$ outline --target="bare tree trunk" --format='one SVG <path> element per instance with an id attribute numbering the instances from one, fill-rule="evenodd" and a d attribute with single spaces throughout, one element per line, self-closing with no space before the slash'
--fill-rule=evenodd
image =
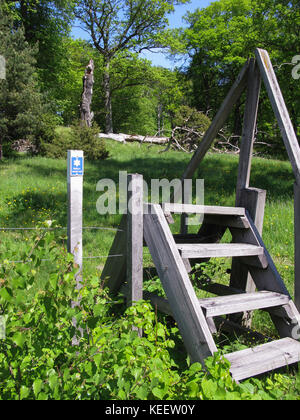
<path id="1" fill-rule="evenodd" d="M 94 115 L 91 109 L 91 105 L 93 92 L 94 76 L 94 63 L 92 59 L 91 59 L 85 70 L 85 74 L 83 78 L 83 89 L 82 98 L 80 106 L 80 116 L 82 123 L 88 125 L 86 126 L 91 127 Z"/>
<path id="2" fill-rule="evenodd" d="M 110 60 L 106 58 L 104 69 L 103 84 L 104 92 L 105 104 L 104 102 L 106 116 L 105 114 L 105 131 L 108 135 L 108 133 L 113 133 L 112 109 L 111 93 L 110 84 Z"/>

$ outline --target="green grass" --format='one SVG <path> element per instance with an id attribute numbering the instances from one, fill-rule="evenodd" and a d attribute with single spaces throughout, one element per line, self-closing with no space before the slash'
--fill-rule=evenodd
<path id="1" fill-rule="evenodd" d="M 0 165 L 0 184 L 1 188 L 0 207 L 0 227 L 33 227 L 41 220 L 54 219 L 62 226 L 67 226 L 67 202 L 66 161 L 38 157 L 32 158 L 23 155 L 17 158 L 5 160 Z M 142 174 L 149 186 L 151 179 L 180 178 L 192 155 L 173 151 L 165 153 L 157 153 L 163 148 L 156 146 L 140 145 L 136 143 L 123 145 L 109 140 L 107 146 L 111 156 L 107 160 L 96 162 L 85 162 L 84 191 L 84 226 L 100 226 L 108 228 L 117 228 L 121 215 L 110 215 L 100 216 L 96 209 L 96 202 L 101 193 L 96 191 L 97 182 L 104 178 L 112 179 L 118 183 L 119 171 Z M 251 181 L 251 186 L 267 190 L 267 202 L 263 238 L 289 291 L 293 296 L 294 282 L 293 200 L 293 175 L 289 162 L 254 158 Z M 230 155 L 208 154 L 200 167 L 196 176 L 205 180 L 205 204 L 233 206 L 235 201 L 235 191 L 238 163 L 238 157 Z M 83 242 L 84 256 L 107 256 L 115 234 L 113 230 L 84 230 Z M 0 264 L 4 259 L 18 260 L 18 254 L 32 233 L 32 231 L 0 232 Z M 84 260 L 84 275 L 96 270 L 100 273 L 105 262 L 104 258 Z M 254 320 L 257 328 L 272 329 L 271 324 L 260 316 Z M 173 231 L 179 230 L 179 218 L 177 217 Z M 145 260 L 150 261 L 150 257 L 146 251 Z M 56 235 L 66 234 L 66 229 Z M 230 263 L 226 261 L 225 268 Z"/>

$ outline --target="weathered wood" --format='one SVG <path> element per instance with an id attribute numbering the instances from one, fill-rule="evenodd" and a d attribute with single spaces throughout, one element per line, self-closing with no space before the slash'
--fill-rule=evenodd
<path id="1" fill-rule="evenodd" d="M 143 299 L 143 179 L 142 175 L 136 174 L 129 174 L 127 178 L 128 204 L 127 227 L 127 278 L 128 288 L 127 305 L 130 306 L 135 302 Z"/>
<path id="2" fill-rule="evenodd" d="M 247 81 L 247 76 L 249 65 L 249 61 L 247 61 L 234 84 L 230 90 L 221 107 L 214 119 L 211 125 L 204 136 L 201 142 L 199 147 L 188 165 L 183 175 L 182 179 L 192 179 L 193 176 L 200 163 L 211 146 L 217 135 L 220 129 L 222 128 L 230 114 L 233 107 L 238 100 L 242 94 L 246 87 Z"/>
<path id="3" fill-rule="evenodd" d="M 217 316 L 237 313 L 245 311 L 249 311 L 268 308 L 287 304 L 290 300 L 288 296 L 272 292 L 261 291 L 261 292 L 237 294 L 228 296 L 219 296 L 217 297 L 200 299 L 199 301 L 202 308 L 205 309 L 205 313 L 206 317 L 212 317 Z"/>
<path id="4" fill-rule="evenodd" d="M 225 357 L 231 364 L 230 371 L 234 379 L 238 381 L 244 379 L 269 371 L 295 363 L 297 363 L 300 359 L 300 343 L 297 341 L 290 338 L 285 338 L 283 339 L 263 344 L 259 346 L 224 355 Z"/>
<path id="5" fill-rule="evenodd" d="M 252 188 L 245 188 L 239 191 L 238 200 L 239 198 L 238 204 L 246 209 L 249 213 L 260 235 L 262 235 L 263 228 L 264 214 L 266 199 L 266 191 L 264 190 Z M 241 259 L 233 259 L 232 263 L 230 285 L 235 288 L 239 288 L 248 292 L 253 292 L 257 289 L 247 267 Z M 242 322 L 244 326 L 250 328 L 252 320 L 252 313 L 245 313 L 243 314 L 235 315 L 229 318 L 236 323 Z M 250 263 L 249 258 L 245 263 Z"/>
<path id="6" fill-rule="evenodd" d="M 83 210 L 83 170 L 82 175 L 78 176 L 72 174 L 72 163 L 74 159 L 82 159 L 82 165 L 83 163 L 83 151 L 77 150 L 69 150 L 67 154 L 67 181 L 68 203 L 68 217 L 67 234 L 68 240 L 67 245 L 69 253 L 73 254 L 74 258 L 74 263 L 78 266 L 78 270 L 75 276 L 77 285 L 77 288 L 81 288 L 82 274 L 82 263 L 83 259 L 82 242 L 82 232 Z"/>
<path id="7" fill-rule="evenodd" d="M 267 51 L 260 49 L 256 49 L 256 56 L 271 104 L 277 120 L 283 139 L 293 170 L 296 181 L 300 186 L 300 149 L 296 135 L 279 85 Z"/>
<path id="8" fill-rule="evenodd" d="M 236 240 L 246 241 L 247 243 L 256 242 L 262 247 L 264 248 L 264 253 L 268 263 L 268 267 L 263 270 L 259 268 L 251 266 L 247 266 L 258 290 L 261 291 L 265 290 L 279 293 L 290 296 L 280 275 L 277 270 L 271 257 L 249 214 L 247 214 L 250 224 L 250 229 L 246 230 L 240 230 L 230 229 L 237 232 L 232 232 L 233 236 L 236 236 Z M 290 318 L 289 312 L 285 311 L 283 305 L 283 309 L 279 315 L 270 314 L 274 324 L 277 328 L 278 332 L 281 337 L 293 337 L 295 327 L 299 324 L 297 311 L 294 311 L 293 319 Z M 297 324 L 293 323 L 294 320 Z"/>
<path id="9" fill-rule="evenodd" d="M 241 217 L 245 216 L 245 209 L 240 207 L 227 207 L 217 206 L 195 205 L 191 204 L 169 203 L 163 203 L 162 206 L 164 213 L 168 214 L 169 213 L 176 213 L 181 214 L 179 213 L 196 214 L 215 215 L 234 216 L 241 216 Z"/>
<path id="10" fill-rule="evenodd" d="M 261 86 L 261 78 L 258 66 L 257 65 L 255 59 L 251 59 L 249 68 L 248 77 L 247 95 L 245 109 L 243 128 L 241 143 L 239 165 L 238 169 L 236 205 L 241 207 L 240 200 L 241 189 L 242 190 L 249 187 L 251 165 L 257 120 L 258 109 Z"/>
<path id="11" fill-rule="evenodd" d="M 81 102 L 80 107 L 80 113 L 81 121 L 89 127 L 91 127 L 94 114 L 91 110 L 91 106 L 93 93 L 94 77 L 94 62 L 91 58 L 85 70 L 85 74 L 83 78 L 83 89 Z"/>
<path id="12" fill-rule="evenodd" d="M 126 280 L 126 266 L 127 236 L 127 215 L 123 214 L 119 227 L 110 250 L 109 252 L 109 256 L 113 256 L 107 258 L 105 265 L 101 274 L 101 279 L 104 283 L 109 289 L 112 294 L 117 294 L 119 291 L 122 285 Z M 117 255 L 119 257 L 114 257 Z"/>
<path id="13" fill-rule="evenodd" d="M 289 294 L 280 275 L 279 274 L 271 257 L 253 221 L 248 212 L 246 212 L 251 227 L 247 230 L 236 229 L 232 228 L 230 229 L 233 237 L 234 242 L 239 242 L 251 244 L 261 246 L 264 250 L 264 254 L 268 262 L 268 267 L 264 270 L 250 266 L 249 267 L 250 272 L 258 290 L 261 291 L 265 290 L 285 294 L 289 297 Z"/>
<path id="14" fill-rule="evenodd" d="M 264 253 L 264 249 L 260 246 L 244 243 L 229 243 L 223 244 L 176 244 L 178 249 L 181 253 L 182 258 L 205 258 L 228 257 L 242 257 L 259 256 L 263 257 Z"/>
<path id="15" fill-rule="evenodd" d="M 295 183 L 294 186 L 294 235 L 295 257 L 294 264 L 295 262 L 294 277 L 294 298 L 296 307 L 300 312 L 300 188 L 299 184 Z"/>
<path id="16" fill-rule="evenodd" d="M 209 329 L 195 293 L 166 220 L 160 205 L 149 205 L 149 210 L 144 216 L 144 236 L 156 267 L 167 297 L 187 350 L 190 355 L 193 362 L 197 361 L 203 364 L 206 357 L 213 354 L 217 349 Z"/>

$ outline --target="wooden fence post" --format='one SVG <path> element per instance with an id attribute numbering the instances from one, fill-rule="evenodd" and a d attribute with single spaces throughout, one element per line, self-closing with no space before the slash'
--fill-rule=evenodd
<path id="1" fill-rule="evenodd" d="M 68 226 L 67 230 L 68 242 L 68 252 L 74 255 L 74 263 L 78 266 L 78 270 L 75 275 L 76 283 L 76 287 L 78 290 L 82 287 L 81 283 L 82 279 L 82 218 L 83 196 L 83 176 L 84 164 L 83 151 L 69 150 L 67 157 L 67 177 L 68 199 Z M 72 340 L 72 345 L 78 345 L 79 341 L 75 335 Z M 80 303 L 72 301 L 72 307 L 74 307 Z M 79 333 L 83 336 L 83 332 L 82 328 L 78 328 Z M 73 319 L 73 326 L 76 327 L 76 319 Z"/>
<path id="2" fill-rule="evenodd" d="M 76 276 L 77 287 L 80 288 L 80 284 L 82 277 L 82 219 L 83 197 L 83 176 L 84 164 L 83 151 L 73 150 L 69 150 L 68 153 L 67 177 L 68 195 L 68 252 L 74 255 L 74 263 L 79 267 Z"/>
<path id="3" fill-rule="evenodd" d="M 127 281 L 128 285 L 127 294 L 127 303 L 129 307 L 143 298 L 143 179 L 142 175 L 136 174 L 129 174 L 127 178 L 128 196 L 127 221 Z M 141 331 L 138 332 L 141 336 Z"/>

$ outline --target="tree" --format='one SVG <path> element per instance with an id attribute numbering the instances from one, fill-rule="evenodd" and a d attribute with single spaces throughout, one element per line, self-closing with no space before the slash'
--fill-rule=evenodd
<path id="1" fill-rule="evenodd" d="M 167 28 L 168 21 L 166 16 L 174 10 L 174 5 L 181 4 L 188 2 L 190 0 L 82 0 L 80 1 L 75 1 L 76 6 L 76 10 L 75 14 L 80 22 L 83 29 L 89 33 L 95 47 L 99 52 L 103 58 L 103 65 L 104 67 L 103 78 L 104 103 L 106 115 L 105 129 L 107 133 L 113 132 L 112 100 L 111 89 L 111 82 L 110 78 L 113 61 L 117 56 L 127 51 L 136 52 L 140 52 L 146 49 L 166 47 L 161 33 Z"/>
<path id="2" fill-rule="evenodd" d="M 299 108 L 300 90 L 295 86 L 297 82 L 291 76 L 292 67 L 283 63 L 291 63 L 292 59 L 300 49 L 299 33 L 300 29 L 300 7 L 298 1 L 275 0 L 221 0 L 212 3 L 206 8 L 197 10 L 193 13 L 188 13 L 186 17 L 189 27 L 183 31 L 182 39 L 185 43 L 190 62 L 187 71 L 187 75 L 193 83 L 193 100 L 192 105 L 211 116 L 215 115 L 223 99 L 233 83 L 246 59 L 254 55 L 255 48 L 266 48 L 269 52 L 295 127 L 299 125 Z M 272 150 L 280 151 L 284 150 L 279 130 L 275 120 L 274 115 L 265 91 L 263 89 L 260 104 L 257 139 L 263 142 L 272 143 Z M 232 116 L 229 122 L 230 133 L 239 136 L 241 132 L 243 118 L 244 102 L 242 97 L 234 108 Z"/>
<path id="3" fill-rule="evenodd" d="M 35 59 L 36 49 L 28 45 L 25 40 L 23 28 L 14 29 L 12 20 L 9 18 L 0 4 L 0 54 L 5 58 L 6 68 L 6 78 L 0 81 L 0 157 L 2 157 L 2 144 L 9 144 L 13 141 L 22 138 L 33 137 L 40 128 L 40 123 L 42 116 L 46 111 L 42 96 L 38 87 L 35 69 L 36 60 Z"/>
<path id="4" fill-rule="evenodd" d="M 65 66 L 65 58 L 68 53 L 65 48 L 66 40 L 69 36 L 72 18 L 72 2 L 67 0 L 55 0 L 51 1 L 41 0 L 28 0 L 14 1 L 6 0 L 5 3 L 13 18 L 14 28 L 23 28 L 24 32 L 24 36 L 29 45 L 36 48 L 35 53 L 37 73 L 41 90 L 47 94 L 48 98 L 54 102 L 56 112 L 61 112 L 59 100 L 61 87 L 60 82 L 62 68 Z"/>

